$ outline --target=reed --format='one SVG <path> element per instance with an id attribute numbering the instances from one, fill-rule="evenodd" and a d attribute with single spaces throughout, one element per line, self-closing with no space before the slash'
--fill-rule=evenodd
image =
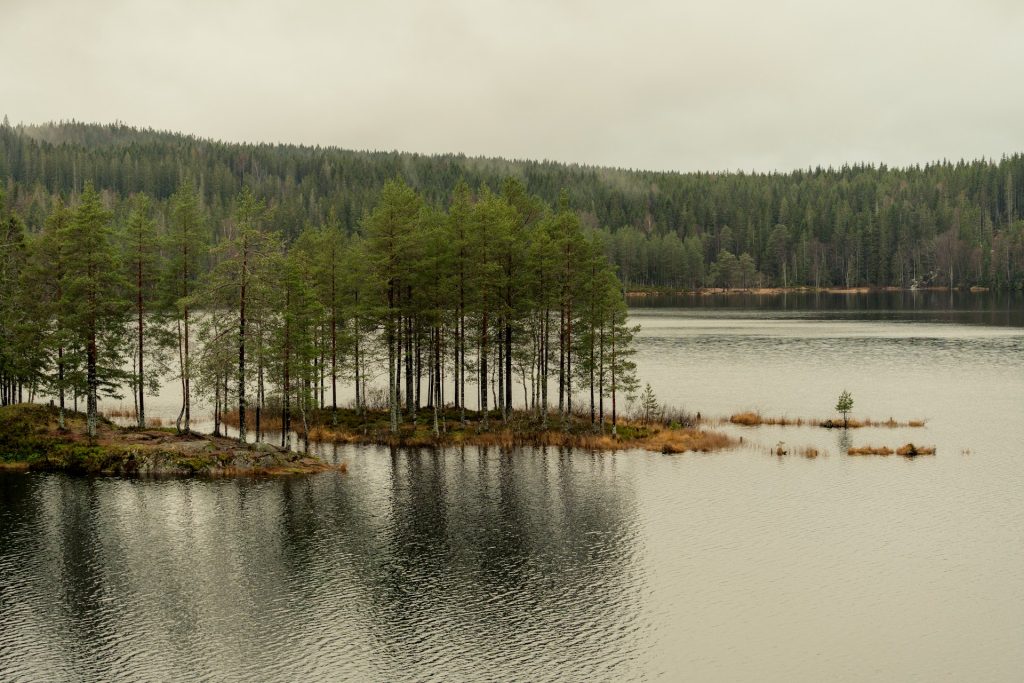
<path id="1" fill-rule="evenodd" d="M 457 445 L 493 446 L 503 448 L 540 446 L 567 447 L 591 450 L 615 450 L 640 449 L 663 453 L 710 452 L 734 446 L 738 441 L 724 434 L 691 426 L 680 426 L 679 421 L 692 422 L 693 418 L 680 411 L 673 411 L 669 426 L 660 422 L 644 424 L 634 418 L 619 421 L 617 438 L 610 435 L 608 425 L 591 425 L 588 413 L 574 416 L 565 422 L 556 414 L 549 415 L 548 428 L 544 428 L 535 414 L 525 411 L 515 411 L 504 424 L 499 413 L 490 413 L 490 429 L 483 430 L 482 414 L 468 411 L 466 426 L 461 423 L 459 411 L 447 410 L 439 414 L 439 434 L 434 435 L 432 414 L 428 411 L 421 412 L 417 424 L 403 423 L 396 435 L 388 430 L 388 414 L 382 411 L 367 411 L 361 415 L 346 407 L 335 415 L 330 411 L 314 411 L 310 416 L 309 439 L 314 442 L 363 443 L 402 447 L 431 447 Z M 237 422 L 237 412 L 224 416 L 227 423 Z"/>
<path id="2" fill-rule="evenodd" d="M 853 448 L 848 449 L 847 455 L 872 455 L 889 456 L 895 454 L 907 457 L 915 457 L 919 455 L 935 455 L 936 449 L 930 446 L 916 446 L 912 443 L 908 443 L 894 450 L 888 447 L 875 447 L 869 446 Z"/>
<path id="3" fill-rule="evenodd" d="M 864 447 L 852 447 L 848 449 L 847 454 L 852 456 L 857 455 L 873 455 L 888 456 L 893 454 L 894 452 L 891 448 L 885 447 L 874 447 L 866 446 Z"/>
<path id="4" fill-rule="evenodd" d="M 896 454 L 907 457 L 914 457 L 920 455 L 934 455 L 936 451 L 935 447 L 925 446 L 916 446 L 912 443 L 909 443 L 897 449 Z"/>
<path id="5" fill-rule="evenodd" d="M 797 417 L 793 418 L 785 416 L 765 416 L 755 411 L 746 411 L 731 415 L 727 420 L 733 424 L 750 427 L 763 426 L 817 426 L 830 429 L 835 428 L 848 428 L 852 429 L 868 427 L 896 428 L 903 427 L 925 427 L 925 420 L 913 420 L 906 422 L 900 422 L 891 417 L 885 420 L 861 419 L 849 419 L 844 425 L 843 421 L 830 419 L 822 420 Z"/>
<path id="6" fill-rule="evenodd" d="M 137 414 L 135 409 L 121 405 L 116 407 L 107 408 L 100 411 L 101 415 L 107 418 L 136 418 Z"/>

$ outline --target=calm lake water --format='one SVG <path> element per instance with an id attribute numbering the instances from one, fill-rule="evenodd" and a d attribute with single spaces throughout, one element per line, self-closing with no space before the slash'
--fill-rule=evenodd
<path id="1" fill-rule="evenodd" d="M 1021 298 L 926 293 L 851 297 L 702 298 L 646 299 L 632 312 L 642 326 L 637 364 L 662 400 L 711 417 L 752 408 L 771 415 L 829 417 L 840 389 L 852 391 L 856 417 L 928 419 L 925 429 L 724 428 L 745 438 L 739 450 L 708 455 L 490 449 L 395 451 L 372 447 L 331 447 L 326 457 L 347 462 L 350 471 L 293 479 L 215 481 L 96 479 L 37 474 L 0 475 L 0 680 L 681 680 L 1020 680 L 1024 659 L 1024 308 Z M 913 459 L 845 456 L 848 445 L 899 445 L 910 441 L 937 446 L 937 456 Z M 823 454 L 815 459 L 767 454 L 781 440 L 789 447 L 816 446 Z"/>

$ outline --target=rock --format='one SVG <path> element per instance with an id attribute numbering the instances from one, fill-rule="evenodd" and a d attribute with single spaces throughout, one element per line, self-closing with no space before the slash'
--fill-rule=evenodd
<path id="1" fill-rule="evenodd" d="M 181 452 L 196 452 L 205 448 L 206 448 L 209 442 L 202 440 L 190 441 L 178 442 L 173 445 L 174 449 Z"/>

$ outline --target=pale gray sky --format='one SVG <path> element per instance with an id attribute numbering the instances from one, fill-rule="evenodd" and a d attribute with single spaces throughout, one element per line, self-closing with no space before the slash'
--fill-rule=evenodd
<path id="1" fill-rule="evenodd" d="M 701 0 L 660 1 L 650 0 L 472 0 L 280 1 L 245 0 L 109 1 L 0 0 L 0 111 L 16 123 L 71 119 L 149 126 L 234 141 L 267 141 L 540 159 L 663 170 L 781 169 L 870 160 L 898 164 L 999 155 L 1024 149 L 1024 2 L 1017 0 Z"/>

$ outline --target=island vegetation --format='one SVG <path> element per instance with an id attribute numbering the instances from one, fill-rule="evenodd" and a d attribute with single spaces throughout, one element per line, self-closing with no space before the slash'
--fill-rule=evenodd
<path id="1" fill-rule="evenodd" d="M 799 427 L 808 426 L 816 426 L 828 429 L 841 428 L 855 429 L 869 427 L 899 428 L 904 427 L 919 428 L 926 426 L 926 421 L 922 419 L 899 421 L 891 417 L 884 420 L 880 420 L 868 418 L 851 419 L 847 416 L 841 420 L 780 416 L 767 416 L 755 411 L 745 411 L 732 414 L 727 421 L 732 424 L 750 427 L 765 426 Z"/>
<path id="2" fill-rule="evenodd" d="M 182 402 L 172 432 L 188 437 L 198 402 L 212 407 L 214 439 L 233 427 L 238 442 L 265 441 L 268 431 L 288 450 L 293 432 L 308 440 L 410 444 L 495 443 L 704 451 L 728 446 L 731 440 L 691 420 L 666 418 L 649 385 L 641 393 L 632 357 L 635 329 L 627 323 L 625 293 L 632 286 L 840 286 L 983 283 L 995 287 L 1019 287 L 1022 279 L 1021 158 L 905 169 L 858 167 L 789 174 L 656 174 L 540 163 L 376 153 L 272 145 L 232 145 L 116 125 L 12 126 L 4 120 L 0 132 L 0 341 L 0 405 L 52 402 L 57 429 L 73 433 L 81 406 L 86 437 L 96 442 L 113 433 L 99 411 L 99 398 L 130 395 L 136 430 L 150 429 L 145 401 L 167 377 L 181 384 Z M 842 422 L 765 417 L 751 412 L 734 414 L 728 421 L 738 425 L 921 426 L 923 422 L 853 420 L 841 397 Z M 635 409 L 622 421 L 622 397 Z"/>
<path id="3" fill-rule="evenodd" d="M 83 474 L 218 476 L 239 475 L 276 475 L 348 470 L 344 462 L 335 467 L 318 458 L 311 458 L 268 444 L 238 444 L 235 440 L 209 435 L 179 433 L 173 429 L 121 427 L 103 418 L 96 419 L 94 436 L 89 435 L 90 425 L 86 414 L 70 411 L 61 416 L 53 406 L 20 404 L 0 407 L 0 470 L 58 471 Z"/>
<path id="4" fill-rule="evenodd" d="M 38 234 L 27 229 L 17 213 L 0 204 L 8 235 L 3 264 L 0 393 L 3 405 L 41 400 L 53 402 L 57 429 L 70 430 L 68 412 L 84 404 L 85 434 L 94 441 L 103 441 L 99 399 L 131 393 L 136 429 L 147 429 L 146 397 L 168 376 L 181 384 L 182 404 L 174 426 L 177 434 L 191 434 L 193 405 L 201 396 L 213 409 L 215 438 L 230 421 L 240 443 L 261 442 L 272 426 L 286 450 L 295 431 L 308 441 L 312 427 L 337 439 L 399 444 L 508 442 L 599 447 L 645 447 L 667 452 L 721 448 L 729 439 L 668 421 L 657 426 L 649 409 L 639 425 L 619 425 L 619 397 L 636 395 L 637 382 L 623 290 L 595 232 L 586 232 L 564 195 L 555 207 L 530 194 L 516 179 L 506 179 L 498 193 L 457 183 L 447 206 L 433 206 L 401 180 L 389 181 L 356 233 L 350 235 L 335 221 L 305 228 L 291 241 L 270 226 L 274 210 L 244 186 L 216 240 L 196 185 L 185 181 L 172 197 L 166 214 L 157 213 L 151 196 L 134 194 L 126 214 L 118 217 L 107 195 L 87 182 L 82 194 L 55 203 Z M 381 429 L 370 395 L 383 383 L 386 421 Z M 339 394 L 339 385 L 351 386 L 349 400 Z M 517 385 L 522 392 L 517 411 L 513 409 Z"/>

